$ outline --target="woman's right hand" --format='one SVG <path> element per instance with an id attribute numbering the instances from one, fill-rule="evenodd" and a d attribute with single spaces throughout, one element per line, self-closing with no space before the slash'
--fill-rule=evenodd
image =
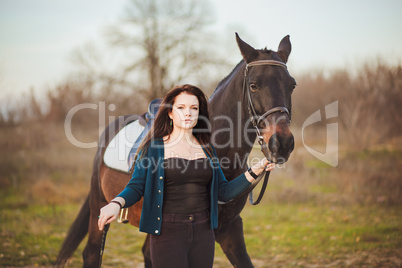
<path id="1" fill-rule="evenodd" d="M 101 230 L 102 231 L 105 225 L 110 223 L 117 219 L 118 215 L 120 211 L 120 207 L 118 204 L 114 203 L 109 203 L 109 204 L 101 208 L 98 223 L 99 230 Z"/>

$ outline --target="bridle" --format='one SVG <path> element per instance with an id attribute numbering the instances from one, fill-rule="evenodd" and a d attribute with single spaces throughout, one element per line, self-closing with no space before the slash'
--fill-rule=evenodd
<path id="1" fill-rule="evenodd" d="M 258 126 L 263 122 L 266 118 L 274 113 L 279 112 L 288 114 L 290 119 L 290 115 L 289 110 L 285 107 L 275 107 L 269 110 L 260 116 L 258 116 L 254 107 L 251 97 L 250 91 L 247 87 L 247 77 L 249 68 L 253 66 L 259 66 L 266 65 L 279 66 L 287 69 L 286 64 L 282 62 L 274 60 L 260 60 L 258 61 L 254 61 L 247 64 L 246 63 L 243 82 L 243 92 L 247 97 L 248 110 L 251 122 L 257 134 L 258 142 L 262 148 L 264 154 L 268 160 L 269 154 L 268 147 L 267 147 L 260 130 Z"/>
<path id="2" fill-rule="evenodd" d="M 258 126 L 269 116 L 275 113 L 279 112 L 288 114 L 289 120 L 291 116 L 289 110 L 285 107 L 275 107 L 269 110 L 260 116 L 257 114 L 252 101 L 250 91 L 247 85 L 247 78 L 248 72 L 250 67 L 255 66 L 261 66 L 265 65 L 278 66 L 287 69 L 286 64 L 282 62 L 274 60 L 260 60 L 256 61 L 253 61 L 247 64 L 246 63 L 243 82 L 243 95 L 247 95 L 247 106 L 251 122 L 256 131 L 258 142 L 261 146 L 261 150 L 266 158 L 271 162 L 273 161 L 269 157 L 269 149 L 268 145 L 265 141 Z M 253 197 L 252 190 L 262 178 L 264 173 L 264 171 L 255 181 L 252 186 L 249 196 L 250 203 L 253 205 L 257 205 L 261 200 L 264 194 L 268 181 L 270 172 L 265 172 L 265 177 L 264 182 L 262 186 L 261 191 L 256 201 L 253 201 Z"/>

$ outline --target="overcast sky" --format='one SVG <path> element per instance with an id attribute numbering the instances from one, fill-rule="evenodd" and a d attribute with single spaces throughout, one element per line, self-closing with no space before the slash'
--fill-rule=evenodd
<path id="1" fill-rule="evenodd" d="M 303 0 L 279 0 L 275 1 L 265 0 L 219 0 L 211 2 L 215 17 L 214 27 L 225 40 L 233 39 L 232 52 L 236 47 L 233 31 L 237 31 L 244 40 L 256 48 L 268 47 L 276 50 L 281 39 L 286 35 L 290 35 L 293 48 L 289 61 L 289 67 L 292 73 L 299 73 L 311 70 L 345 67 L 352 69 L 364 62 L 379 57 L 392 64 L 402 63 L 402 0 L 327 0 L 323 1 Z M 60 81 L 71 71 L 72 66 L 69 59 L 73 50 L 89 42 L 100 42 L 103 37 L 102 29 L 122 17 L 124 8 L 128 5 L 129 0 L 0 0 L 0 97 L 27 92 L 31 86 L 37 91 L 45 90 Z M 240 53 L 234 62 L 241 60 Z"/>

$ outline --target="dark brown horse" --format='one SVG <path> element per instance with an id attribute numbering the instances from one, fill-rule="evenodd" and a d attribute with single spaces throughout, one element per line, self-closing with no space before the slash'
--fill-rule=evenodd
<path id="1" fill-rule="evenodd" d="M 291 94 L 296 84 L 285 66 L 292 48 L 288 36 L 284 37 L 281 41 L 277 52 L 265 49 L 261 50 L 256 50 L 239 38 L 236 33 L 236 37 L 243 59 L 224 80 L 220 82 L 210 100 L 210 114 L 212 129 L 212 142 L 216 148 L 219 159 L 224 159 L 221 165 L 228 181 L 236 177 L 247 169 L 247 159 L 257 137 L 266 144 L 272 161 L 279 162 L 286 162 L 294 148 L 294 140 L 289 128 L 291 113 Z M 105 130 L 100 139 L 99 147 L 94 159 L 90 193 L 71 227 L 59 253 L 57 264 L 62 266 L 76 249 L 88 232 L 88 241 L 83 253 L 84 267 L 97 267 L 101 260 L 100 256 L 102 237 L 102 233 L 98 228 L 97 224 L 100 208 L 104 206 L 122 190 L 130 179 L 130 174 L 108 168 L 103 162 L 103 156 L 106 146 L 121 128 L 133 120 L 133 116 L 127 116 L 110 124 Z M 234 267 L 254 267 L 248 255 L 244 239 L 242 221 L 240 214 L 245 205 L 247 196 L 242 197 L 225 204 L 219 204 L 219 228 L 215 231 L 216 239 Z M 138 227 L 142 204 L 142 200 L 129 208 L 128 217 L 129 223 Z M 152 267 L 149 256 L 148 236 L 143 247 L 145 266 Z"/>

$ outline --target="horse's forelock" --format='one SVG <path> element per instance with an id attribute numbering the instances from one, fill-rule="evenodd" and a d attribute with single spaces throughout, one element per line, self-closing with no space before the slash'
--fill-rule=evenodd
<path id="1" fill-rule="evenodd" d="M 268 50 L 266 46 L 265 48 L 260 50 L 261 51 L 264 53 L 269 54 L 270 54 L 275 51 L 269 49 Z"/>

